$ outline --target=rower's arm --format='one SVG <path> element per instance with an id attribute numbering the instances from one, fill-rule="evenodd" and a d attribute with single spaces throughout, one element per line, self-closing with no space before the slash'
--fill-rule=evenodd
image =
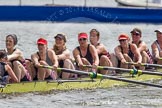
<path id="1" fill-rule="evenodd" d="M 151 45 L 153 56 L 154 54 L 155 59 L 156 59 L 160 58 L 159 51 L 157 45 L 156 46 L 155 42 Z"/>
<path id="2" fill-rule="evenodd" d="M 82 65 L 83 65 L 83 63 L 81 59 L 80 54 L 77 48 L 76 47 L 73 51 L 73 56 L 76 62 L 77 62 L 79 66 Z"/>
<path id="3" fill-rule="evenodd" d="M 105 47 L 103 44 L 99 44 L 101 45 L 96 46 L 97 53 L 100 54 L 104 52 L 106 48 Z"/>
<path id="4" fill-rule="evenodd" d="M 93 59 L 93 64 L 97 66 L 99 65 L 99 59 L 98 54 L 96 48 L 92 45 L 90 45 L 90 51 L 92 55 Z"/>
<path id="5" fill-rule="evenodd" d="M 53 64 L 53 67 L 56 68 L 58 67 L 58 62 L 57 57 L 54 51 L 52 50 L 47 50 L 50 52 L 50 56 L 52 60 Z"/>
<path id="6" fill-rule="evenodd" d="M 40 63 L 39 63 L 37 54 L 35 53 L 31 55 L 31 59 L 34 64 L 35 67 L 40 67 Z"/>
<path id="7" fill-rule="evenodd" d="M 22 60 L 23 58 L 23 53 L 18 49 L 15 50 L 17 51 L 13 52 L 13 54 L 7 56 L 9 62 L 10 61 L 15 59 Z"/>
<path id="8" fill-rule="evenodd" d="M 120 61 L 122 61 L 122 59 L 125 59 L 123 55 L 119 46 L 118 46 L 114 49 L 115 53 L 115 54 Z"/>
<path id="9" fill-rule="evenodd" d="M 5 66 L 5 69 L 8 73 L 11 78 L 14 82 L 19 82 L 18 79 L 15 74 L 11 68 L 7 63 Z"/>
<path id="10" fill-rule="evenodd" d="M 140 53 L 140 52 L 135 44 L 131 44 L 131 50 L 134 54 L 137 59 L 137 63 L 142 63 L 142 57 Z"/>
<path id="11" fill-rule="evenodd" d="M 70 59 L 70 52 L 67 48 L 65 51 L 62 52 L 64 53 L 57 55 L 58 60 L 61 60 Z"/>
<path id="12" fill-rule="evenodd" d="M 143 40 L 141 44 L 139 44 L 138 49 L 140 52 L 141 54 L 142 51 L 146 51 L 147 47 L 145 43 L 144 44 Z"/>

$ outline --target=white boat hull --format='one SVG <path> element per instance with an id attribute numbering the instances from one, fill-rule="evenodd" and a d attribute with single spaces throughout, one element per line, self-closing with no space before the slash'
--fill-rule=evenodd
<path id="1" fill-rule="evenodd" d="M 141 1 L 135 0 L 116 0 L 117 3 L 121 5 L 126 6 L 140 7 L 151 7 L 158 8 L 162 8 L 162 4 L 161 0 L 155 0 L 149 1 L 151 0 L 146 1 L 148 0 L 139 0 Z"/>

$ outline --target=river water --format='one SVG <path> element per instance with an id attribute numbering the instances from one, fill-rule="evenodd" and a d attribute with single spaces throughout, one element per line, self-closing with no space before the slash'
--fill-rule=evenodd
<path id="1" fill-rule="evenodd" d="M 47 107 L 51 108 L 56 107 L 65 108 L 78 107 L 82 108 L 83 107 L 91 108 L 92 107 L 99 107 L 130 108 L 134 108 L 139 107 L 143 108 L 147 107 L 151 108 L 158 107 L 162 107 L 161 100 L 162 102 L 162 90 L 158 88 L 139 86 L 140 85 L 136 86 L 126 87 L 112 88 L 104 89 L 86 90 L 78 91 L 78 90 L 63 92 L 56 92 L 44 94 L 34 93 L 8 96 L 0 99 L 0 106 L 10 108 L 10 107 L 15 108 L 21 108 L 21 107 L 25 108 L 29 107 L 33 108 L 37 107 L 38 108 L 42 107 L 43 108 Z M 68 41 L 67 42 L 67 46 L 71 51 L 78 45 L 77 36 L 78 32 L 85 32 L 89 33 L 90 29 L 95 28 L 99 30 L 101 34 L 101 42 L 105 44 L 107 48 L 112 53 L 114 48 L 118 43 L 117 38 L 120 33 L 126 33 L 130 35 L 130 31 L 135 27 L 141 28 L 143 32 L 143 40 L 148 44 L 149 48 L 151 44 L 156 38 L 154 30 L 161 27 L 161 25 L 147 24 L 121 24 L 115 23 L 117 24 L 111 23 L 67 23 L 63 22 L 63 23 L 39 22 L 0 22 L 0 38 L 1 36 L 0 43 L 1 43 L 0 48 L 1 49 L 5 48 L 5 36 L 8 34 L 13 33 L 17 34 L 18 38 L 18 43 L 17 47 L 23 51 L 26 58 L 30 58 L 30 55 L 37 50 L 36 40 L 40 37 L 45 37 L 48 41 L 48 47 L 52 47 L 54 39 L 52 38 L 58 33 L 66 33 Z M 159 84 L 162 84 L 160 81 Z"/>
<path id="2" fill-rule="evenodd" d="M 100 107 L 103 108 L 107 107 L 116 108 L 157 108 L 162 108 L 162 90 L 158 88 L 151 87 L 138 85 L 132 85 L 127 87 L 116 87 L 104 89 L 86 90 L 59 91 L 55 91 L 48 93 L 43 94 L 39 93 L 31 93 L 16 95 L 5 95 L 1 94 L 0 102 L 0 106 L 4 108 L 47 108 L 45 107 L 54 108 L 92 108 L 96 108 Z M 61 23 L 45 22 L 0 22 L 0 49 L 5 48 L 5 36 L 9 34 L 16 34 L 18 37 L 18 43 L 17 47 L 23 51 L 26 58 L 30 58 L 30 55 L 37 50 L 36 40 L 40 37 L 45 37 L 48 41 L 48 46 L 50 49 L 53 45 L 54 39 L 53 37 L 58 33 L 66 33 L 68 41 L 66 42 L 67 46 L 71 51 L 78 45 L 77 36 L 78 32 L 85 32 L 89 33 L 90 30 L 94 28 L 98 29 L 100 31 L 101 37 L 100 41 L 104 44 L 111 53 L 114 52 L 114 47 L 118 45 L 117 37 L 121 33 L 126 33 L 130 36 L 130 31 L 135 27 L 141 28 L 142 32 L 142 37 L 144 41 L 148 44 L 149 48 L 151 44 L 156 38 L 154 31 L 156 29 L 162 27 L 159 23 L 159 25 L 138 23 L 121 24 L 117 22 L 115 23 L 98 23 L 100 22 L 92 23 L 66 23 L 66 21 Z M 157 84 L 162 84 L 160 80 Z M 109 1 L 108 3 L 113 3 Z"/>
<path id="3" fill-rule="evenodd" d="M 47 94 L 31 93 L 18 95 L 6 96 L 2 96 L 4 97 L 0 99 L 0 106 L 4 108 L 107 108 L 105 107 L 114 108 L 161 108 L 162 106 L 162 102 L 161 104 L 162 98 L 162 90 L 158 88 L 147 87 L 139 86 L 130 86 L 128 87 L 120 87 L 104 89 L 86 90 L 78 90 L 59 92 L 52 92 Z"/>

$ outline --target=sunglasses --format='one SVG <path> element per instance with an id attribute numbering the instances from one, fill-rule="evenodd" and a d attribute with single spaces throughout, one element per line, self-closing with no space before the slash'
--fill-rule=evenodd
<path id="1" fill-rule="evenodd" d="M 138 36 L 141 34 L 137 33 L 132 33 L 132 37 L 133 35 Z"/>
<path id="2" fill-rule="evenodd" d="M 83 41 L 88 40 L 86 38 L 83 38 L 79 39 L 79 41 Z"/>
<path id="3" fill-rule="evenodd" d="M 121 40 L 119 40 L 119 42 L 123 42 L 127 40 L 123 39 Z"/>

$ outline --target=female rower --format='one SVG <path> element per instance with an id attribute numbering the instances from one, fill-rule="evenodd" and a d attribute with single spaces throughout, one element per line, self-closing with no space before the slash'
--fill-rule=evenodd
<path id="1" fill-rule="evenodd" d="M 112 67 L 113 65 L 110 59 L 110 55 L 108 51 L 107 51 L 105 46 L 101 43 L 99 42 L 100 36 L 100 34 L 98 30 L 94 29 L 93 28 L 90 32 L 90 41 L 92 45 L 94 45 L 97 51 L 99 58 L 99 65 L 102 66 L 108 66 Z M 100 70 L 100 73 L 103 74 L 108 74 L 108 71 L 106 70 Z"/>
<path id="2" fill-rule="evenodd" d="M 141 63 L 142 61 L 142 57 L 136 45 L 131 43 L 129 43 L 129 39 L 130 40 L 128 36 L 129 35 L 124 34 L 120 34 L 118 38 L 120 45 L 119 45 L 116 47 L 115 47 L 114 51 L 115 49 L 115 53 L 119 61 L 118 67 L 125 68 L 132 68 L 132 66 L 129 67 L 129 65 L 125 63 L 128 62 L 132 62 Z"/>
<path id="3" fill-rule="evenodd" d="M 36 73 L 34 73 L 35 77 L 34 75 L 34 80 L 52 80 L 57 78 L 57 74 L 55 70 L 57 69 L 58 65 L 57 56 L 56 56 L 54 51 L 52 49 L 48 49 L 47 46 L 47 40 L 46 40 L 43 38 L 39 38 L 37 41 L 37 43 L 38 51 L 35 53 L 31 55 L 31 57 L 36 69 Z M 54 70 L 49 69 L 45 68 L 41 68 L 41 65 L 48 66 L 53 66 Z"/>
<path id="4" fill-rule="evenodd" d="M 75 68 L 71 60 L 70 53 L 70 52 L 67 48 L 65 42 L 66 44 L 66 38 L 64 34 L 58 34 L 54 37 L 55 39 L 55 43 L 52 49 L 53 49 L 57 56 L 58 61 L 59 63 L 59 67 L 63 68 L 74 69 L 75 69 Z M 75 76 L 75 75 L 70 73 L 64 72 L 60 73 L 57 74 L 61 74 L 58 76 L 63 79 L 67 79 Z"/>
<path id="5" fill-rule="evenodd" d="M 23 54 L 21 50 L 15 47 L 17 45 L 18 39 L 17 41 L 17 36 L 14 34 L 9 34 L 11 35 L 7 35 L 6 38 L 6 47 L 7 57 L 9 62 L 8 62 L 12 68 L 15 74 L 18 79 L 19 83 L 21 81 L 30 81 L 30 76 L 25 66 L 26 66 L 26 62 L 23 56 Z"/>
<path id="6" fill-rule="evenodd" d="M 154 41 L 151 46 L 152 50 L 152 52 L 154 59 L 154 63 L 161 64 L 162 64 L 162 29 L 157 29 L 159 30 L 155 30 L 157 38 L 158 39 Z"/>
<path id="7" fill-rule="evenodd" d="M 0 81 L 3 83 L 9 83 L 9 81 L 15 82 L 19 82 L 15 74 L 10 66 L 6 63 L 7 61 L 7 54 L 5 50 L 0 50 Z"/>
<path id="8" fill-rule="evenodd" d="M 152 65 L 153 61 L 152 56 L 145 42 L 141 40 L 142 34 L 141 30 L 139 28 L 135 28 L 130 32 L 132 36 L 132 43 L 134 43 L 137 47 L 141 54 L 142 58 L 142 63 L 151 63 Z M 143 68 L 144 70 L 144 67 Z"/>
<path id="9" fill-rule="evenodd" d="M 98 67 L 99 63 L 99 60 L 96 48 L 92 45 L 88 43 L 88 35 L 85 33 L 79 33 L 78 36 L 78 41 L 80 45 L 73 50 L 73 55 L 75 59 L 75 62 L 76 60 L 78 67 L 79 65 L 79 69 L 87 71 L 89 70 L 83 66 L 86 65 L 92 65 L 92 66 L 95 70 L 97 65 Z"/>

